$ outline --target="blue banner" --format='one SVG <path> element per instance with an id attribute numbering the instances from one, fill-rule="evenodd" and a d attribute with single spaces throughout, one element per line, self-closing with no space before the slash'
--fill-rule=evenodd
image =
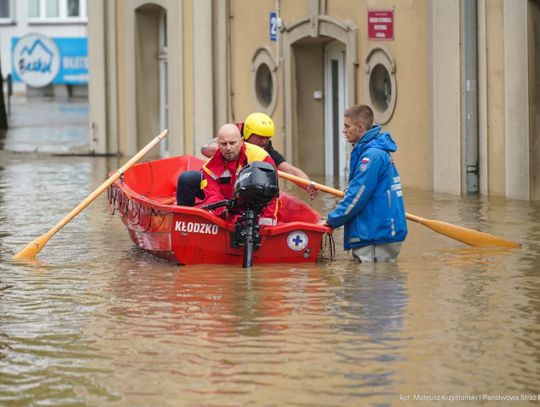
<path id="1" fill-rule="evenodd" d="M 22 37 L 12 38 L 12 75 L 14 80 L 23 82 L 30 86 L 37 87 L 45 86 L 49 84 L 88 84 L 88 60 L 87 37 L 67 38 L 49 38 L 40 34 L 29 34 Z"/>

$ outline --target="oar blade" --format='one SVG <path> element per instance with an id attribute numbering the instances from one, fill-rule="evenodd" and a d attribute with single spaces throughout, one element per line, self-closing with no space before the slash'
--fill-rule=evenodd
<path id="1" fill-rule="evenodd" d="M 13 261 L 22 260 L 29 260 L 34 258 L 42 249 L 50 238 L 69 222 L 91 203 L 134 164 L 142 158 L 145 154 L 162 140 L 168 134 L 168 130 L 164 130 L 137 153 L 131 159 L 112 175 L 87 197 L 80 203 L 66 216 L 61 220 L 49 231 L 29 244 L 22 250 L 12 257 Z"/>
<path id="2" fill-rule="evenodd" d="M 436 232 L 475 247 L 496 247 L 517 248 L 521 247 L 521 244 L 492 235 L 441 221 L 426 219 L 406 212 L 406 219 L 416 222 L 428 227 Z M 335 195 L 333 196 L 344 197 L 344 192 L 335 189 L 330 187 L 297 177 L 293 175 L 278 171 L 279 176 L 297 184 L 306 186 L 310 185 L 317 189 Z"/>
<path id="3" fill-rule="evenodd" d="M 27 260 L 34 259 L 36 256 L 42 249 L 45 245 L 49 239 L 48 235 L 43 235 L 30 243 L 24 248 L 14 255 L 11 260 L 14 261 L 22 261 Z"/>
<path id="4" fill-rule="evenodd" d="M 518 243 L 483 232 L 478 231 L 464 227 L 447 223 L 442 221 L 427 219 L 423 219 L 420 223 L 441 234 L 475 247 L 497 247 L 518 248 L 522 246 Z"/>

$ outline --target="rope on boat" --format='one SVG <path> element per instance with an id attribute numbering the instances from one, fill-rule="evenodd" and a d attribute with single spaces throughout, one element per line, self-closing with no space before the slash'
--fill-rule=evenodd
<path id="1" fill-rule="evenodd" d="M 131 199 L 122 190 L 112 187 L 107 192 L 108 196 L 109 210 L 112 216 L 118 210 L 119 215 L 124 218 L 126 222 L 133 226 L 140 226 L 140 232 L 146 232 L 150 229 L 152 225 L 159 229 L 168 216 L 163 215 L 154 208 L 153 208 Z M 143 219 L 148 219 L 147 223 L 143 224 Z"/>
<path id="2" fill-rule="evenodd" d="M 107 188 L 107 193 L 108 209 L 110 214 L 113 215 L 114 215 L 116 209 L 114 206 L 114 201 L 116 193 L 116 189 L 112 186 L 109 186 L 108 190 Z"/>
<path id="3" fill-rule="evenodd" d="M 323 251 L 328 245 L 330 257 L 331 262 L 332 261 L 333 261 L 335 257 L 335 241 L 332 233 L 326 233 L 324 234 Z"/>

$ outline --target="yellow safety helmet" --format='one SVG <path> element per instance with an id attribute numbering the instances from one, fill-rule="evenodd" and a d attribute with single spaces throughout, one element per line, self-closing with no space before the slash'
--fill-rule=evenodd
<path id="1" fill-rule="evenodd" d="M 246 119 L 244 123 L 243 130 L 243 136 L 245 140 L 248 140 L 251 135 L 253 134 L 264 137 L 270 137 L 274 136 L 274 124 L 271 118 L 267 115 L 263 113 L 256 112 L 249 115 Z"/>

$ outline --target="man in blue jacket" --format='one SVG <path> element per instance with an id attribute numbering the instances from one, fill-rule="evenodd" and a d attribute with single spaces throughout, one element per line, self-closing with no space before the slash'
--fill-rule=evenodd
<path id="1" fill-rule="evenodd" d="M 383 132 L 380 125 L 373 125 L 373 110 L 367 105 L 356 105 L 349 108 L 344 115 L 344 127 L 343 132 L 348 142 L 354 146 L 351 154 L 349 183 L 344 197 L 333 211 L 328 214 L 326 223 L 333 228 L 344 225 L 344 249 L 352 251 L 354 258 L 362 262 L 395 261 L 407 234 L 407 230 L 401 183 L 398 172 L 390 154 L 398 149 L 389 132 Z"/>

